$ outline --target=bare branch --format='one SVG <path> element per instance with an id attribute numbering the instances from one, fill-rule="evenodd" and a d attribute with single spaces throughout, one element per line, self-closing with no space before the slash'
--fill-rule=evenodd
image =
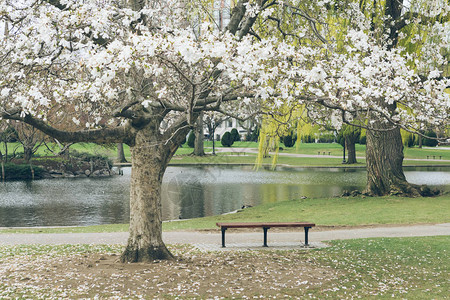
<path id="1" fill-rule="evenodd" d="M 134 134 L 129 126 L 124 126 L 112 128 L 106 128 L 89 130 L 71 131 L 60 130 L 51 126 L 43 121 L 28 114 L 22 115 L 20 109 L 14 109 L 10 111 L 0 111 L 0 118 L 21 121 L 30 125 L 38 129 L 48 135 L 62 142 L 84 142 L 107 143 L 125 143 L 131 146 L 134 142 Z"/>

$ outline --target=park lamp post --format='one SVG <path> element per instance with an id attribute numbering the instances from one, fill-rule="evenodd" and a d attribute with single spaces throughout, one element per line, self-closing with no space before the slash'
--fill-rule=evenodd
<path id="1" fill-rule="evenodd" d="M 216 121 L 212 120 L 212 139 L 213 145 L 212 143 L 213 149 L 212 154 L 215 155 L 215 122 Z"/>
<path id="2" fill-rule="evenodd" d="M 346 153 L 345 148 L 346 150 L 346 143 L 344 139 L 343 152 L 343 159 L 342 164 L 345 164 L 346 162 L 346 158 L 345 160 Z"/>

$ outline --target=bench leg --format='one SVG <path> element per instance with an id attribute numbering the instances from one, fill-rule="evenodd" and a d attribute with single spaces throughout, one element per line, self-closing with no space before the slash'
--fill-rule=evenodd
<path id="1" fill-rule="evenodd" d="M 304 227 L 305 235 L 305 246 L 308 246 L 308 235 L 309 229 L 312 227 Z"/>
<path id="2" fill-rule="evenodd" d="M 223 227 L 221 228 L 222 236 L 222 246 L 223 248 L 227 247 L 225 245 L 225 231 L 228 229 Z"/>
<path id="3" fill-rule="evenodd" d="M 267 242 L 267 232 L 269 228 L 267 227 L 263 227 L 264 234 L 264 238 L 263 247 L 268 247 Z"/>

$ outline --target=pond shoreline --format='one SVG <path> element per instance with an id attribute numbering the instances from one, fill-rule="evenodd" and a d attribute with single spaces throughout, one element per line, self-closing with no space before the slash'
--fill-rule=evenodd
<path id="1" fill-rule="evenodd" d="M 345 164 L 333 166 L 326 165 L 328 166 L 318 165 L 317 166 L 311 165 L 297 165 L 281 164 L 277 164 L 276 167 L 295 168 L 313 168 L 311 169 L 320 168 L 339 168 L 348 169 L 352 168 L 357 169 L 364 169 L 367 167 L 364 165 L 347 165 Z M 255 166 L 255 163 L 201 163 L 203 162 L 197 163 L 182 163 L 175 162 L 177 163 L 169 163 L 169 166 L 178 166 L 182 167 L 193 166 Z M 446 168 L 450 168 L 450 164 L 435 164 L 423 165 L 417 164 L 419 165 L 404 165 L 403 168 L 418 168 L 425 167 L 429 168 L 431 167 Z M 116 167 L 132 167 L 132 163 L 114 163 L 113 166 Z M 267 168 L 272 168 L 272 164 L 264 164 L 260 167 Z"/>

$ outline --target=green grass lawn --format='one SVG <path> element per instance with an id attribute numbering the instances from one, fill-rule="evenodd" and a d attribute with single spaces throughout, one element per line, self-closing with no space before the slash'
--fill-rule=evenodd
<path id="1" fill-rule="evenodd" d="M 448 214 L 450 210 L 450 194 L 432 198 L 369 197 L 354 197 L 306 199 L 292 200 L 266 204 L 244 209 L 238 213 L 177 221 L 169 222 L 164 222 L 163 227 L 164 231 L 189 230 L 218 229 L 215 224 L 219 222 L 265 221 L 282 222 L 307 221 L 312 222 L 319 226 L 350 226 L 373 225 L 429 223 L 441 223 L 450 222 L 450 218 Z M 10 229 L 2 229 L 0 233 L 24 233 L 87 232 L 116 232 L 128 230 L 128 225 L 122 224 L 115 224 L 111 225 L 104 225 L 81 227 Z"/>
<path id="2" fill-rule="evenodd" d="M 337 299 L 363 298 L 374 299 L 448 299 L 449 282 L 448 277 L 450 269 L 450 236 L 440 236 L 436 237 L 390 238 L 360 239 L 332 242 L 333 247 L 318 251 L 312 255 L 312 261 L 316 264 L 323 266 L 328 266 L 341 272 L 329 286 L 325 285 L 313 292 L 318 298 Z"/>
<path id="3" fill-rule="evenodd" d="M 434 198 L 410 198 L 388 197 L 353 197 L 309 199 L 301 199 L 265 204 L 245 209 L 237 213 L 218 216 L 207 217 L 180 221 L 168 222 L 164 224 L 164 230 L 209 229 L 217 228 L 215 222 L 265 221 L 282 222 L 307 221 L 324 226 L 346 226 L 400 224 L 431 223 L 442 223 L 450 221 L 448 213 L 450 209 L 450 194 Z"/>

